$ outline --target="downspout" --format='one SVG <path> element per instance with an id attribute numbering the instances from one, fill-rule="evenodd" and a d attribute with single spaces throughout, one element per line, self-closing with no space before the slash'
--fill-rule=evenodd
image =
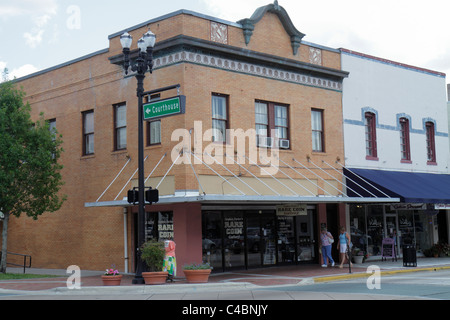
<path id="1" fill-rule="evenodd" d="M 128 272 L 128 264 L 129 260 L 128 253 L 128 234 L 127 232 L 128 226 L 127 222 L 128 218 L 128 210 L 125 206 L 123 209 L 124 223 L 124 262 L 125 268 L 124 273 L 127 274 Z"/>

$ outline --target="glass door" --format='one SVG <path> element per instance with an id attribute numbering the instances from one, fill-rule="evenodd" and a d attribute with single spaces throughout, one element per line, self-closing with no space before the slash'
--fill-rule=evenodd
<path id="1" fill-rule="evenodd" d="M 249 214 L 246 219 L 246 239 L 247 261 L 247 268 L 266 266 L 269 265 L 276 265 L 276 245 L 275 220 L 273 216 L 265 216 L 261 214 Z"/>
<path id="2" fill-rule="evenodd" d="M 314 234 L 313 211 L 308 209 L 308 214 L 305 216 L 299 216 L 295 217 L 296 221 L 297 250 L 297 262 L 308 262 L 316 260 L 316 250 L 315 245 Z"/>
<path id="3" fill-rule="evenodd" d="M 252 217 L 247 217 L 246 222 L 246 238 L 247 260 L 247 267 L 254 267 L 261 266 L 262 262 L 261 261 L 261 237 L 260 216 L 250 216 Z"/>
<path id="4" fill-rule="evenodd" d="M 295 230 L 294 217 L 288 216 L 277 216 L 278 250 L 278 263 L 290 263 L 295 262 Z"/>
<path id="5" fill-rule="evenodd" d="M 276 257 L 276 240 L 275 223 L 275 219 L 272 217 L 262 217 L 261 222 L 262 230 L 261 228 L 262 252 L 262 261 L 264 266 L 273 265 L 277 264 Z"/>

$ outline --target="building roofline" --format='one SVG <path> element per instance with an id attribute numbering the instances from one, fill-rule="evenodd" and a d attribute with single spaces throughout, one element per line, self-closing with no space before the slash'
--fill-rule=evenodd
<path id="1" fill-rule="evenodd" d="M 108 36 L 108 39 L 111 39 L 121 35 L 125 32 L 129 32 L 146 26 L 153 23 L 173 17 L 179 15 L 183 14 L 190 15 L 208 20 L 214 21 L 220 23 L 232 26 L 239 28 L 242 28 L 242 25 L 238 23 L 229 21 L 215 17 L 185 9 L 181 9 L 168 14 L 157 17 L 136 25 L 114 33 Z"/>
<path id="2" fill-rule="evenodd" d="M 125 32 L 129 32 L 146 26 L 153 23 L 173 17 L 181 14 L 185 14 L 190 15 L 212 21 L 224 24 L 238 28 L 243 28 L 242 24 L 238 22 L 233 22 L 204 14 L 189 10 L 184 9 L 180 9 L 171 13 L 151 19 L 142 23 L 136 25 L 114 33 L 108 36 L 109 40 L 116 37 L 121 35 Z M 334 52 L 339 53 L 340 51 L 339 49 L 333 48 L 318 44 L 302 40 L 301 39 L 301 43 L 310 46 L 325 50 Z"/>
<path id="3" fill-rule="evenodd" d="M 48 72 L 50 72 L 60 68 L 65 67 L 78 62 L 91 58 L 95 56 L 103 54 L 109 52 L 109 48 L 106 48 L 83 56 L 66 62 L 60 64 L 55 66 L 38 71 L 16 79 L 12 80 L 14 82 L 18 82 L 26 80 L 30 78 L 44 74 Z"/>
<path id="4" fill-rule="evenodd" d="M 387 64 L 410 70 L 433 75 L 446 78 L 446 74 L 441 72 L 431 70 L 402 63 L 370 55 L 355 51 L 343 48 L 340 48 L 341 53 L 359 57 L 365 59 L 372 60 L 386 64 Z"/>

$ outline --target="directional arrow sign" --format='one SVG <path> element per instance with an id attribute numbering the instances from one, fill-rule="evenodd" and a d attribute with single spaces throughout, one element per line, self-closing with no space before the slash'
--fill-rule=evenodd
<path id="1" fill-rule="evenodd" d="M 149 103 L 143 106 L 144 116 L 144 120 L 152 120 L 156 118 L 166 117 L 178 114 L 185 114 L 186 96 L 178 96 L 176 97 L 170 98 Z"/>

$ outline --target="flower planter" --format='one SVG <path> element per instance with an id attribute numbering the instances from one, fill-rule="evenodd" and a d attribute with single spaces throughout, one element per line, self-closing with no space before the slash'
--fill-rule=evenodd
<path id="1" fill-rule="evenodd" d="M 101 278 L 102 276 L 103 285 L 106 286 L 120 286 L 122 278 L 122 275 L 102 275 Z"/>
<path id="2" fill-rule="evenodd" d="M 362 264 L 363 262 L 363 260 L 364 256 L 354 256 L 353 258 L 355 263 L 358 264 Z"/>
<path id="3" fill-rule="evenodd" d="M 183 270 L 187 281 L 189 283 L 207 283 L 211 272 L 211 269 L 199 269 L 197 270 Z"/>
<path id="4" fill-rule="evenodd" d="M 142 276 L 144 279 L 146 285 L 154 285 L 165 284 L 168 276 L 168 272 L 142 272 Z"/>

